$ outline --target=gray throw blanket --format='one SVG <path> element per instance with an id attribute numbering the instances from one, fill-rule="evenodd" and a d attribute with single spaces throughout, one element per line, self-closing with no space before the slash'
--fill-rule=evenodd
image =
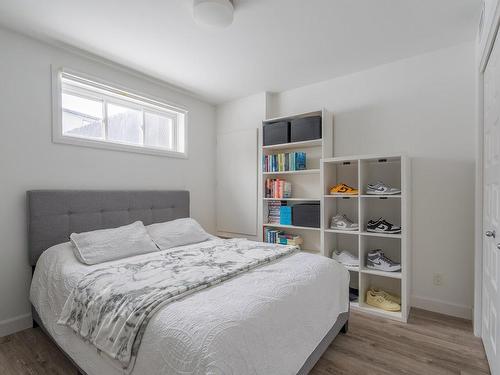
<path id="1" fill-rule="evenodd" d="M 122 367 L 131 370 L 148 321 L 159 308 L 175 300 L 201 289 L 206 288 L 297 251 L 298 247 L 268 244 L 239 239 L 209 241 L 204 243 L 176 248 L 166 251 L 150 254 L 113 264 L 109 264 L 93 271 L 83 277 L 67 299 L 58 323 L 69 326 L 83 338 L 111 357 L 119 361 Z"/>

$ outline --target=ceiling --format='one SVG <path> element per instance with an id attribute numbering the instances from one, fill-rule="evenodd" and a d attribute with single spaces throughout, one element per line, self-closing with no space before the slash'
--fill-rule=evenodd
<path id="1" fill-rule="evenodd" d="M 481 0 L 235 0 L 236 9 L 233 25 L 224 29 L 208 29 L 196 25 L 192 17 L 192 0 L 1 0 L 0 5 L 0 24 L 19 31 L 75 46 L 183 88 L 212 103 L 218 103 L 264 91 L 277 92 L 332 78 L 474 39 L 481 5 Z"/>

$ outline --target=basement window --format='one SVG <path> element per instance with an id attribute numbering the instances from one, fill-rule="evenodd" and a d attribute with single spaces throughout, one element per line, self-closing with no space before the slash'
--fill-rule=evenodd
<path id="1" fill-rule="evenodd" d="M 187 111 L 183 109 L 169 105 L 153 98 L 141 95 L 73 73 L 63 70 L 55 73 L 53 141 L 57 143 L 63 143 L 91 147 L 177 157 L 187 157 L 186 133 Z"/>

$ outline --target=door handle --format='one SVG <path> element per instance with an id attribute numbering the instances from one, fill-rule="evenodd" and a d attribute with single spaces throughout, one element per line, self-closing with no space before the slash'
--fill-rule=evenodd
<path id="1" fill-rule="evenodd" d="M 500 249 L 500 242 L 499 244 L 498 242 L 496 246 L 499 251 Z"/>
<path id="2" fill-rule="evenodd" d="M 496 237 L 496 233 L 494 229 L 493 231 L 486 231 L 485 233 L 486 237 L 494 238 Z"/>

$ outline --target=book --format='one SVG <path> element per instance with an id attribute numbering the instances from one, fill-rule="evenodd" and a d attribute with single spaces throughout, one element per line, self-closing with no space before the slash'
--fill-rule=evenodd
<path id="1" fill-rule="evenodd" d="M 264 228 L 264 241 L 268 243 L 274 243 L 278 244 L 287 245 L 299 246 L 303 244 L 303 240 L 301 236 L 293 234 L 288 234 L 283 231 L 277 229 L 271 228 Z"/>
<path id="2" fill-rule="evenodd" d="M 280 216 L 281 208 L 282 206 L 286 206 L 286 202 L 280 201 L 270 201 L 272 202 L 268 202 L 268 223 L 271 224 L 280 224 Z"/>
<path id="3" fill-rule="evenodd" d="M 280 172 L 301 170 L 306 169 L 306 163 L 307 157 L 305 152 L 293 152 L 289 153 L 283 153 L 267 155 L 264 155 L 262 160 L 264 172 Z"/>
<path id="4" fill-rule="evenodd" d="M 277 178 L 278 179 L 266 179 L 265 184 L 265 198 L 274 198 L 278 199 L 287 198 L 291 198 L 292 194 L 292 184 L 285 180 Z"/>

